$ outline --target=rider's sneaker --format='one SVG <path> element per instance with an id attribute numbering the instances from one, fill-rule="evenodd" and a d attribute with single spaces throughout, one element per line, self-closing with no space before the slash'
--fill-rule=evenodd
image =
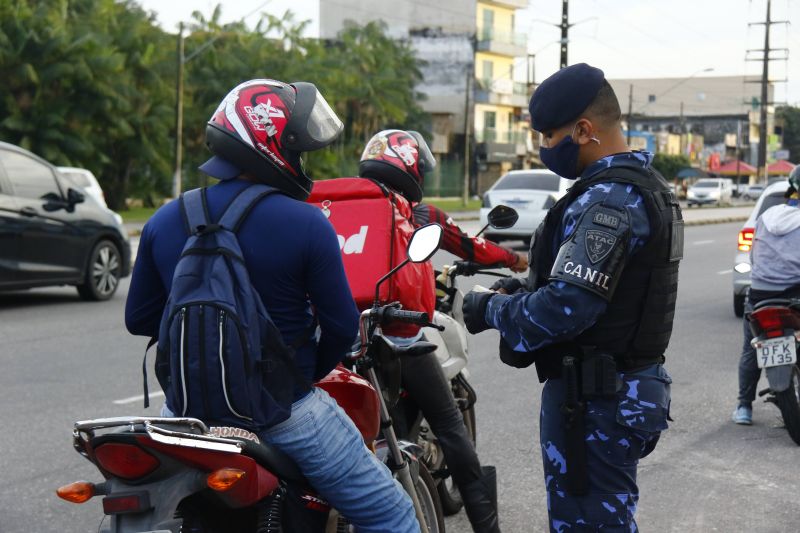
<path id="1" fill-rule="evenodd" d="M 733 413 L 732 417 L 733 421 L 737 424 L 744 425 L 752 425 L 752 408 L 748 406 L 744 405 L 739 405 Z"/>

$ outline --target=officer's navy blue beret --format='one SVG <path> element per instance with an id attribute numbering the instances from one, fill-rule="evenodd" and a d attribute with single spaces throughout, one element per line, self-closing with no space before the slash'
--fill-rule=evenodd
<path id="1" fill-rule="evenodd" d="M 572 121 L 584 112 L 597 95 L 605 80 L 603 71 L 584 63 L 579 63 L 562 69 L 543 81 L 541 85 L 535 90 L 531 98 L 529 106 L 532 128 L 540 132 L 556 129 Z"/>

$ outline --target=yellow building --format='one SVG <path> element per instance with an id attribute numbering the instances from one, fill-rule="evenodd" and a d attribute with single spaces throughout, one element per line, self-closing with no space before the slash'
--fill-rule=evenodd
<path id="1" fill-rule="evenodd" d="M 520 164 L 527 151 L 528 126 L 522 119 L 523 110 L 527 107 L 529 98 L 527 83 L 515 81 L 514 70 L 525 65 L 519 60 L 527 55 L 527 38 L 525 34 L 515 32 L 515 11 L 527 6 L 527 0 L 478 0 L 476 9 L 477 37 L 475 61 L 475 87 L 474 128 L 478 161 L 478 191 L 483 192 L 502 174 Z"/>

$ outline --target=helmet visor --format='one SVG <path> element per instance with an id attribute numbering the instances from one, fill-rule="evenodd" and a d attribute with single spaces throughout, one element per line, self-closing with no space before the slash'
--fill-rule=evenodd
<path id="1" fill-rule="evenodd" d="M 436 161 L 429 148 L 429 147 L 424 138 L 419 132 L 409 130 L 408 133 L 417 141 L 419 160 L 422 165 L 419 166 L 426 172 L 433 170 L 436 166 Z"/>
<path id="2" fill-rule="evenodd" d="M 283 137 L 286 146 L 297 151 L 310 151 L 322 148 L 330 144 L 340 135 L 344 128 L 343 124 L 331 107 L 312 83 L 298 82 L 292 84 L 296 91 L 296 104 L 292 112 L 292 116 Z"/>

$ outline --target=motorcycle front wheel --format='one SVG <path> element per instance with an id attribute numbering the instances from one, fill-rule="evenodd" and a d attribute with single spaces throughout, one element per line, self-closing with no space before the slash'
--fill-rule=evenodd
<path id="1" fill-rule="evenodd" d="M 428 525 L 427 533 L 445 533 L 444 515 L 439 498 L 435 481 L 424 463 L 419 462 L 419 474 L 416 480 L 415 485 L 416 494 L 421 506 L 423 515 Z"/>
<path id="2" fill-rule="evenodd" d="M 792 370 L 792 376 L 789 388 L 776 394 L 776 402 L 780 410 L 787 430 L 791 438 L 796 444 L 800 445 L 800 369 L 795 365 Z"/>

